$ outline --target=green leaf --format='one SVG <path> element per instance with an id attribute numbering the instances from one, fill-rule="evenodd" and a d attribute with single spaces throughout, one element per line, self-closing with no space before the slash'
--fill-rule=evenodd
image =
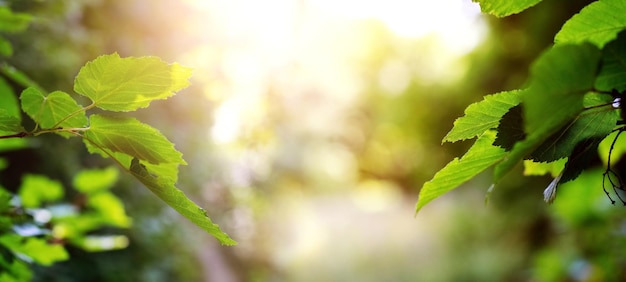
<path id="1" fill-rule="evenodd" d="M 593 87 L 600 54 L 599 50 L 591 44 L 584 44 L 580 45 L 559 45 L 555 46 L 540 56 L 531 68 L 530 86 L 522 97 L 523 113 L 525 125 L 526 139 L 516 144 L 504 160 L 496 166 L 494 174 L 494 182 L 497 182 L 520 161 L 528 156 L 538 146 L 573 119 L 583 108 L 584 94 Z"/>
<path id="2" fill-rule="evenodd" d="M 24 130 L 21 125 L 21 121 L 16 117 L 5 110 L 4 109 L 0 109 L 0 132 L 7 133 L 15 133 L 20 132 Z"/>
<path id="3" fill-rule="evenodd" d="M 166 178 L 162 178 L 151 175 L 143 164 L 137 159 L 133 159 L 129 169 L 132 175 L 134 176 L 155 194 L 170 206 L 181 214 L 216 238 L 222 245 L 233 245 L 237 244 L 227 234 L 220 230 L 219 226 L 213 223 L 207 214 L 205 210 L 201 208 L 187 197 L 182 191 L 175 187 L 174 183 Z"/>
<path id="4" fill-rule="evenodd" d="M 37 263 L 45 266 L 49 266 L 56 262 L 66 260 L 70 257 L 62 245 L 54 244 L 48 244 L 45 239 L 40 238 L 30 237 L 25 239 L 16 234 L 6 234 L 1 236 L 0 237 L 0 243 L 15 253 L 23 254 L 31 258 Z"/>
<path id="5" fill-rule="evenodd" d="M 617 88 L 620 92 L 626 90 L 626 32 L 621 32 L 616 40 L 605 46 L 602 51 L 602 61 L 600 70 L 595 83 L 595 89 L 602 91 L 610 91 Z"/>
<path id="6" fill-rule="evenodd" d="M 27 28 L 29 24 L 32 19 L 32 16 L 28 14 L 12 12 L 8 7 L 4 6 L 0 8 L 0 31 L 11 32 L 18 32 L 23 31 Z"/>
<path id="7" fill-rule="evenodd" d="M 619 0 L 604 0 L 591 3 L 567 21 L 555 37 L 555 43 L 560 44 L 590 42 L 601 48 L 607 43 L 615 39 L 618 33 L 626 28 L 626 19 L 623 14 L 626 14 L 626 2 Z"/>
<path id="8" fill-rule="evenodd" d="M 119 173 L 118 169 L 114 167 L 110 167 L 103 169 L 99 169 L 83 170 L 76 175 L 73 180 L 73 186 L 79 191 L 86 194 L 92 194 L 108 190 L 117 182 Z"/>
<path id="9" fill-rule="evenodd" d="M 108 224 L 119 227 L 128 227 L 131 225 L 132 219 L 127 216 L 124 209 L 124 206 L 120 199 L 116 197 L 112 194 L 108 192 L 99 192 L 89 196 L 87 202 L 87 206 L 97 211 L 100 216 L 103 223 Z"/>
<path id="10" fill-rule="evenodd" d="M 94 114 L 90 116 L 90 125 L 84 136 L 102 147 L 114 152 L 120 152 L 154 164 L 166 163 L 187 164 L 182 158 L 182 154 L 176 150 L 171 142 L 157 130 L 133 118 L 123 117 L 113 117 Z"/>
<path id="11" fill-rule="evenodd" d="M 63 195 L 63 188 L 60 182 L 53 180 L 41 175 L 26 174 L 22 179 L 22 183 L 19 189 L 19 196 L 24 207 L 29 208 L 33 208 L 40 207 L 43 202 L 59 200 Z"/>
<path id="12" fill-rule="evenodd" d="M 3 56 L 11 56 L 13 53 L 13 49 L 11 44 L 7 39 L 0 37 L 0 55 Z"/>
<path id="13" fill-rule="evenodd" d="M 425 205 L 434 199 L 456 188 L 495 163 L 501 160 L 505 153 L 502 148 L 492 145 L 495 138 L 495 132 L 491 131 L 486 131 L 483 135 L 478 138 L 474 144 L 465 154 L 461 159 L 456 158 L 449 163 L 442 169 L 429 181 L 424 184 L 420 192 L 418 202 L 416 206 L 416 213 Z"/>
<path id="14" fill-rule="evenodd" d="M 535 5 L 542 0 L 518 0 L 514 1 L 504 0 L 473 0 L 471 1 L 480 3 L 481 11 L 498 17 L 503 17 L 518 13 L 523 11 Z"/>
<path id="15" fill-rule="evenodd" d="M 608 106 L 603 108 L 595 108 L 584 111 L 576 117 L 574 121 L 548 138 L 530 155 L 530 159 L 543 162 L 549 162 L 570 156 L 574 149 L 579 143 L 592 138 L 597 139 L 602 139 L 612 132 L 619 117 L 619 114 L 612 107 Z M 613 100 L 609 95 L 591 94 L 585 96 L 585 107 L 605 104 Z"/>
<path id="16" fill-rule="evenodd" d="M 526 138 L 526 134 L 524 131 L 524 125 L 522 113 L 522 105 L 518 105 L 511 108 L 507 113 L 503 115 L 497 128 L 497 136 L 493 144 L 494 145 L 504 148 L 506 151 L 510 151 L 516 143 Z"/>
<path id="17" fill-rule="evenodd" d="M 567 162 L 564 169 L 563 174 L 559 182 L 560 183 L 564 183 L 572 180 L 576 178 L 580 175 L 582 171 L 592 166 L 592 160 L 597 157 L 597 149 L 599 144 L 603 138 L 594 137 L 582 141 L 577 144 Z"/>
<path id="18" fill-rule="evenodd" d="M 90 98 L 95 106 L 104 110 L 117 111 L 132 111 L 149 106 L 152 100 L 165 99 L 189 85 L 188 79 L 191 75 L 191 69 L 183 67 L 177 64 L 168 64 L 155 57 L 138 57 L 120 58 L 118 54 L 114 54 L 101 56 L 86 64 L 80 71 L 75 80 L 74 91 Z"/>
<path id="19" fill-rule="evenodd" d="M 87 126 L 87 118 L 83 110 L 70 95 L 61 91 L 56 91 L 51 93 L 47 96 L 45 96 L 35 88 L 30 87 L 24 90 L 20 97 L 22 105 L 22 109 L 36 122 L 40 125 L 42 129 L 52 129 L 53 127 L 76 128 L 81 128 Z"/>
<path id="20" fill-rule="evenodd" d="M 466 108 L 464 116 L 455 120 L 453 129 L 444 137 L 443 142 L 454 142 L 476 137 L 489 129 L 495 128 L 504 114 L 512 107 L 518 104 L 521 99 L 522 91 L 517 90 L 513 90 L 485 96 L 483 100 L 472 104 Z"/>

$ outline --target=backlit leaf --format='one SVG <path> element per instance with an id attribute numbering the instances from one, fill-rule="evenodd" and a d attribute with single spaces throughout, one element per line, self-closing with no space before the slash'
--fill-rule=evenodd
<path id="1" fill-rule="evenodd" d="M 496 139 L 493 144 L 494 145 L 499 146 L 503 148 L 507 151 L 510 151 L 516 143 L 522 140 L 526 137 L 526 133 L 524 131 L 524 126 L 522 112 L 522 105 L 518 105 L 511 108 L 507 113 L 503 115 L 497 128 L 497 135 Z"/>
<path id="2" fill-rule="evenodd" d="M 131 173 L 149 189 L 170 206 L 181 214 L 216 238 L 222 245 L 234 245 L 237 243 L 220 229 L 218 225 L 213 223 L 205 211 L 192 201 L 168 179 L 153 176 L 137 159 L 133 159 L 129 169 Z"/>
<path id="3" fill-rule="evenodd" d="M 176 150 L 171 142 L 157 130 L 133 118 L 123 117 L 113 117 L 94 114 L 90 116 L 90 124 L 89 129 L 85 133 L 85 137 L 102 147 L 114 152 L 120 152 L 154 164 L 166 163 L 187 164 L 182 158 L 182 154 Z"/>
<path id="4" fill-rule="evenodd" d="M 116 167 L 109 167 L 104 169 L 97 169 L 83 170 L 76 175 L 73 180 L 73 186 L 79 191 L 83 193 L 90 194 L 108 190 L 113 186 L 118 179 L 119 171 Z"/>
<path id="5" fill-rule="evenodd" d="M 549 174 L 553 177 L 557 177 L 563 170 L 568 159 L 564 158 L 559 160 L 551 162 L 535 162 L 531 160 L 524 160 L 524 175 L 528 176 L 533 175 L 544 175 Z"/>
<path id="6" fill-rule="evenodd" d="M 75 80 L 74 89 L 77 93 L 90 98 L 96 107 L 106 110 L 115 111 L 132 111 L 149 106 L 152 100 L 165 99 L 189 85 L 188 79 L 191 74 L 191 70 L 176 64 L 168 64 L 155 57 L 136 57 L 122 58 L 115 52 L 114 54 L 101 56 L 86 64 L 80 71 Z"/>
<path id="7" fill-rule="evenodd" d="M 566 22 L 555 37 L 555 43 L 560 44 L 575 43 L 590 42 L 601 48 L 607 43 L 616 38 L 618 33 L 626 28 L 626 17 L 623 16 L 626 14 L 626 2 L 622 0 L 604 0 L 594 2 L 588 5 Z"/>
<path id="8" fill-rule="evenodd" d="M 518 0 L 514 1 L 504 0 L 473 0 L 471 1 L 480 3 L 481 11 L 498 17 L 503 17 L 514 14 L 518 13 L 535 5 L 542 0 Z"/>
<path id="9" fill-rule="evenodd" d="M 603 91 L 610 91 L 614 89 L 621 91 L 626 90 L 626 32 L 621 32 L 616 40 L 605 46 L 602 51 L 602 61 L 600 70 L 595 83 L 595 89 Z"/>
<path id="10" fill-rule="evenodd" d="M 590 44 L 580 45 L 556 45 L 539 57 L 531 67 L 530 85 L 523 95 L 522 99 L 526 138 L 522 141 L 517 143 L 503 161 L 496 166 L 494 174 L 494 182 L 497 182 L 520 161 L 525 158 L 539 145 L 573 119 L 583 108 L 584 93 L 593 88 L 596 72 L 600 57 L 600 52 L 596 47 Z"/>
<path id="11" fill-rule="evenodd" d="M 59 91 L 53 92 L 45 96 L 35 88 L 30 87 L 24 90 L 20 97 L 23 110 L 36 122 L 44 129 L 49 129 L 56 126 L 68 128 L 81 128 L 87 126 L 87 119 L 84 111 L 81 111 L 82 107 L 77 104 L 75 100 L 66 93 Z"/>
<path id="12" fill-rule="evenodd" d="M 495 163 L 501 160 L 505 153 L 504 149 L 492 145 L 495 138 L 495 132 L 491 131 L 486 131 L 483 135 L 478 138 L 474 144 L 465 154 L 461 159 L 456 158 L 449 163 L 442 169 L 429 181 L 425 183 L 420 191 L 418 202 L 416 206 L 417 213 L 421 208 L 434 199 L 456 188 L 460 185 L 469 180 Z"/>
<path id="13" fill-rule="evenodd" d="M 13 252 L 16 253 L 22 254 L 31 258 L 37 263 L 45 266 L 49 266 L 58 261 L 68 260 L 69 256 L 62 244 L 48 244 L 45 239 L 33 237 L 23 238 L 16 234 L 5 234 L 0 237 L 0 243 Z"/>
<path id="14" fill-rule="evenodd" d="M 470 105 L 466 108 L 464 116 L 455 120 L 453 129 L 444 137 L 443 142 L 453 142 L 473 138 L 483 133 L 489 129 L 495 128 L 504 114 L 512 107 L 520 103 L 522 91 L 514 90 L 485 96 L 483 100 Z"/>
<path id="15" fill-rule="evenodd" d="M 25 174 L 18 192 L 23 206 L 29 208 L 40 207 L 42 203 L 55 201 L 63 197 L 63 187 L 60 182 L 53 180 L 41 175 Z"/>

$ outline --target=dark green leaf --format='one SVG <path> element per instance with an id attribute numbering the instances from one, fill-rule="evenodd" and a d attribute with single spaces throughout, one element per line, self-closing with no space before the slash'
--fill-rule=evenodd
<path id="1" fill-rule="evenodd" d="M 494 145 L 504 148 L 506 151 L 510 151 L 513 147 L 515 143 L 522 140 L 526 137 L 526 133 L 524 131 L 524 126 L 522 114 L 522 105 L 517 105 L 510 109 L 502 118 L 497 128 L 497 135 L 496 139 L 493 144 Z"/>
<path id="2" fill-rule="evenodd" d="M 520 161 L 525 158 L 538 146 L 573 119 L 583 108 L 584 94 L 593 87 L 600 56 L 599 50 L 591 44 L 583 44 L 581 45 L 557 45 L 541 55 L 531 68 L 530 86 L 524 94 L 522 98 L 524 121 L 525 125 L 526 139 L 517 143 L 506 158 L 496 166 L 493 181 L 497 182 Z"/>
<path id="3" fill-rule="evenodd" d="M 464 116 L 455 120 L 453 129 L 444 137 L 443 142 L 453 142 L 473 138 L 483 133 L 489 129 L 495 128 L 503 115 L 512 107 L 520 103 L 522 91 L 514 90 L 485 96 L 482 101 L 472 104 L 466 108 Z"/>
<path id="4" fill-rule="evenodd" d="M 626 2 L 622 0 L 604 0 L 591 3 L 567 21 L 555 37 L 555 43 L 560 44 L 568 44 L 575 43 L 590 42 L 601 48 L 607 43 L 616 38 L 618 33 L 626 28 L 626 17 L 623 16 L 626 14 Z"/>
<path id="5" fill-rule="evenodd" d="M 85 133 L 85 137 L 102 147 L 114 152 L 120 152 L 154 164 L 166 163 L 187 164 L 182 158 L 182 154 L 175 149 L 173 144 L 157 130 L 133 118 L 123 117 L 113 117 L 94 114 L 90 116 L 90 124 L 89 129 Z"/>
<path id="6" fill-rule="evenodd" d="M 608 106 L 603 108 L 597 108 L 584 111 L 576 117 L 574 121 L 548 138 L 530 155 L 530 159 L 541 162 L 549 162 L 570 156 L 575 148 L 579 143 L 592 138 L 597 139 L 602 139 L 611 133 L 616 123 L 619 118 L 619 114 L 612 107 Z M 607 95 L 590 94 L 585 97 L 585 106 L 591 106 L 603 104 L 611 101 L 611 97 Z"/>
<path id="7" fill-rule="evenodd" d="M 481 11 L 499 17 L 503 17 L 518 13 L 523 11 L 535 5 L 542 0 L 518 0 L 514 1 L 504 0 L 473 0 L 471 1 L 480 3 Z"/>
<path id="8" fill-rule="evenodd" d="M 563 175 L 558 183 L 564 183 L 574 179 L 578 177 L 582 171 L 594 165 L 591 160 L 598 157 L 597 149 L 599 144 L 604 138 L 589 138 L 591 139 L 584 140 L 578 143 L 569 157 L 564 170 Z"/>
<path id="9" fill-rule="evenodd" d="M 139 160 L 133 159 L 129 169 L 131 173 L 149 189 L 170 206 L 181 214 L 216 238 L 222 245 L 233 245 L 237 244 L 227 234 L 220 230 L 219 226 L 213 223 L 205 211 L 192 201 L 168 179 L 153 176 Z"/>
<path id="10" fill-rule="evenodd" d="M 155 57 L 138 57 L 120 58 L 118 54 L 114 54 L 101 56 L 85 65 L 80 71 L 75 80 L 74 91 L 92 99 L 95 106 L 105 110 L 116 111 L 132 111 L 146 107 L 154 100 L 165 99 L 189 85 L 188 79 L 191 74 L 191 70 L 176 64 L 168 64 Z"/>
<path id="11" fill-rule="evenodd" d="M 442 169 L 429 181 L 425 183 L 420 191 L 418 202 L 416 206 L 416 213 L 428 203 L 438 197 L 456 188 L 460 185 L 469 180 L 495 163 L 501 160 L 505 153 L 503 149 L 492 145 L 495 138 L 495 132 L 491 131 L 486 131 L 483 135 L 478 138 L 474 144 L 461 159 L 456 158 L 449 163 Z"/>
<path id="12" fill-rule="evenodd" d="M 600 70 L 595 83 L 595 88 L 602 91 L 610 91 L 614 89 L 621 91 L 626 90 L 626 32 L 621 32 L 616 40 L 606 45 L 602 51 L 602 62 Z"/>

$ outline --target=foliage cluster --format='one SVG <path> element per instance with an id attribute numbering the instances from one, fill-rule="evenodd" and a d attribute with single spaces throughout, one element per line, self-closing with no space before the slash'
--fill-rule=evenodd
<path id="1" fill-rule="evenodd" d="M 488 168 L 493 167 L 493 184 L 488 193 L 519 163 L 523 161 L 526 175 L 552 174 L 555 178 L 544 192 L 544 200 L 550 204 L 555 198 L 558 185 L 576 179 L 582 171 L 592 166 L 599 150 L 606 166 L 603 182 L 597 184 L 604 187 L 606 194 L 613 203 L 615 197 L 626 203 L 620 196 L 625 184 L 619 171 L 610 168 L 620 159 L 610 155 L 623 152 L 617 138 L 623 130 L 623 116 L 619 113 L 624 106 L 620 101 L 626 88 L 626 68 L 622 63 L 626 55 L 626 33 L 622 32 L 626 27 L 626 22 L 621 15 L 626 11 L 626 3 L 618 0 L 602 0 L 588 5 L 566 22 L 554 38 L 554 45 L 538 57 L 531 66 L 529 78 L 525 88 L 485 96 L 483 100 L 468 106 L 463 117 L 456 120 L 452 129 L 444 138 L 443 142 L 454 142 L 467 139 L 478 138 L 463 157 L 455 159 L 438 172 L 421 189 L 416 211 L 437 197 L 456 188 Z M 518 13 L 541 1 L 478 1 L 484 12 L 500 17 Z"/>

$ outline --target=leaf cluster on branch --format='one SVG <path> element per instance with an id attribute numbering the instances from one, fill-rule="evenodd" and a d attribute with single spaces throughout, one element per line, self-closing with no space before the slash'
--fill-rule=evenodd
<path id="1" fill-rule="evenodd" d="M 609 199 L 614 203 L 611 193 L 626 205 L 626 201 L 620 197 L 619 190 L 624 190 L 624 184 L 619 173 L 611 169 L 611 155 L 616 147 L 617 139 L 624 128 L 624 103 L 620 103 L 626 90 L 626 29 L 626 2 L 619 0 L 601 0 L 589 4 L 565 23 L 554 39 L 554 45 L 539 56 L 531 65 L 529 77 L 525 88 L 488 95 L 481 101 L 468 106 L 463 117 L 456 120 L 452 129 L 444 138 L 443 142 L 454 142 L 467 139 L 478 138 L 472 146 L 461 158 L 456 158 L 439 171 L 421 189 L 416 207 L 416 212 L 434 199 L 452 190 L 487 169 L 493 167 L 493 184 L 488 193 L 519 163 L 523 162 L 527 174 L 552 174 L 556 179 L 544 190 L 544 200 L 549 203 L 553 202 L 559 184 L 573 180 L 592 164 L 588 161 L 598 155 L 599 150 L 605 157 L 607 166 L 602 185 Z M 475 0 L 480 3 L 482 11 L 500 17 L 518 13 L 537 4 L 540 0 L 517 1 Z"/>

